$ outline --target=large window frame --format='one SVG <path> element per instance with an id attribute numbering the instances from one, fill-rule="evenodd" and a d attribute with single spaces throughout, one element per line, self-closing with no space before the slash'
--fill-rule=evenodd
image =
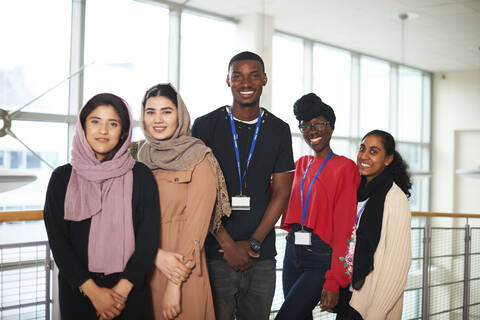
<path id="1" fill-rule="evenodd" d="M 423 105 L 421 122 L 424 128 L 421 133 L 421 141 L 417 142 L 397 140 L 399 145 L 416 146 L 422 150 L 420 154 L 422 166 L 420 170 L 413 170 L 412 174 L 414 179 L 426 179 L 428 185 L 430 184 L 431 152 L 431 118 L 431 86 L 432 76 L 429 72 L 357 52 L 277 30 L 274 36 L 292 37 L 303 42 L 303 54 L 304 58 L 303 69 L 303 93 L 310 92 L 313 87 L 314 60 L 313 53 L 316 45 L 338 49 L 351 54 L 351 109 L 350 134 L 334 135 L 332 143 L 338 142 L 344 144 L 348 144 L 350 151 L 348 156 L 354 155 L 361 136 L 359 120 L 360 100 L 360 79 L 361 75 L 360 61 L 363 57 L 379 61 L 384 61 L 390 65 L 390 98 L 391 102 L 389 106 L 389 130 L 394 136 L 398 136 L 398 123 L 394 120 L 398 113 L 399 77 L 400 69 L 404 68 L 418 72 L 422 75 L 422 83 Z M 181 47 L 180 43 L 181 15 L 182 11 L 197 13 L 203 16 L 230 22 L 236 22 L 233 18 L 188 7 L 182 7 L 175 3 L 161 0 L 154 1 L 141 1 L 157 5 L 163 6 L 169 9 L 170 38 L 168 49 L 168 80 L 178 86 L 180 82 L 180 55 Z M 36 112 L 20 112 L 16 119 L 23 120 L 67 123 L 69 128 L 69 140 L 68 154 L 70 154 L 70 143 L 73 136 L 77 113 L 83 103 L 83 74 L 80 72 L 69 80 L 69 114 L 44 114 Z M 70 72 L 74 73 L 83 68 L 85 43 L 85 17 L 87 0 L 72 2 L 71 33 Z M 292 128 L 292 134 L 297 142 L 301 141 L 301 136 L 296 128 Z M 417 209 L 428 210 L 430 206 L 430 198 Z M 421 193 L 427 193 L 429 198 L 429 187 Z M 304 148 L 300 147 L 296 149 L 304 151 Z M 139 125 L 137 120 L 134 125 Z"/>
<path id="2" fill-rule="evenodd" d="M 383 63 L 389 66 L 389 101 L 387 113 L 388 117 L 388 131 L 395 137 L 399 137 L 399 125 L 398 118 L 399 106 L 400 76 L 401 70 L 413 71 L 421 75 L 420 102 L 422 106 L 420 122 L 422 126 L 419 141 L 403 140 L 396 138 L 397 145 L 401 148 L 407 149 L 412 147 L 418 149 L 418 162 L 420 167 L 411 167 L 412 180 L 418 185 L 414 191 L 420 202 L 415 198 L 412 203 L 412 210 L 419 211 L 428 211 L 430 206 L 431 148 L 431 118 L 432 74 L 427 71 L 358 52 L 285 32 L 276 30 L 274 37 L 283 37 L 303 41 L 303 56 L 305 57 L 303 67 L 303 94 L 311 92 L 314 87 L 314 73 L 319 71 L 314 69 L 314 46 L 320 46 L 349 53 L 351 57 L 350 77 L 351 81 L 350 86 L 350 126 L 349 133 L 334 134 L 332 138 L 332 146 L 338 145 L 340 149 L 346 149 L 344 145 L 348 145 L 348 151 L 344 155 L 355 160 L 358 146 L 362 137 L 367 132 L 362 132 L 360 120 L 361 107 L 361 60 L 366 59 Z M 303 146 L 298 146 L 297 143 L 303 143 L 303 139 L 297 128 L 291 128 L 294 147 L 294 150 L 311 152 Z M 272 92 L 282 91 L 274 87 Z M 275 114 L 275 104 L 272 110 Z M 294 101 L 290 101 L 292 106 Z M 298 152 L 295 156 L 299 156 Z"/>
<path id="3" fill-rule="evenodd" d="M 67 149 L 66 158 L 69 162 L 71 153 L 71 143 L 74 135 L 78 112 L 84 103 L 86 98 L 84 95 L 85 84 L 84 73 L 90 66 L 88 61 L 85 61 L 86 31 L 86 23 L 87 5 L 91 0 L 85 0 L 77 1 L 71 0 L 71 7 L 69 64 L 68 69 L 71 76 L 69 79 L 65 79 L 63 86 L 68 86 L 68 109 L 61 113 L 44 113 L 36 111 L 31 113 L 26 109 L 18 112 L 13 120 L 12 125 L 17 121 L 29 121 L 49 123 L 61 123 L 68 125 Z M 133 2 L 140 2 L 146 5 L 165 7 L 168 11 L 169 37 L 167 53 L 168 81 L 179 88 L 180 81 L 181 19 L 182 12 L 196 13 L 202 16 L 231 23 L 238 22 L 233 18 L 210 12 L 193 8 L 169 1 L 159 0 L 130 0 Z M 135 139 L 142 138 L 143 134 L 139 131 L 140 123 L 138 120 L 133 120 Z M 3 153 L 1 167 L 5 167 L 6 155 Z M 16 209 L 30 209 L 26 207 L 16 207 Z M 26 149 L 24 154 L 30 154 Z M 137 109 L 138 105 L 132 106 Z"/>

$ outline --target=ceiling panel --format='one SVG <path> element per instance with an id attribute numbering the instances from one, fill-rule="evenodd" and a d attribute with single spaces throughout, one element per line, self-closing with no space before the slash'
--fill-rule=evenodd
<path id="1" fill-rule="evenodd" d="M 360 1 L 340 0 L 206 0 L 190 0 L 187 5 L 236 18 L 255 13 L 264 13 L 274 17 L 275 29 L 394 61 L 401 62 L 400 42 L 401 23 L 397 15 L 402 12 L 414 12 L 419 14 L 419 18 L 405 21 L 405 62 L 413 66 L 430 71 L 446 71 L 470 69 L 480 69 L 480 0 L 366 0 Z"/>

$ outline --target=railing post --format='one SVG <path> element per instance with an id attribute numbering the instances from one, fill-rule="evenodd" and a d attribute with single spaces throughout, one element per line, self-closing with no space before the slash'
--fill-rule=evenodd
<path id="1" fill-rule="evenodd" d="M 468 320 L 469 318 L 470 291 L 470 281 L 471 259 L 471 229 L 467 218 L 467 222 L 465 226 L 465 238 L 464 261 L 464 281 L 463 304 L 463 320 Z"/>
<path id="2" fill-rule="evenodd" d="M 431 245 L 431 229 L 430 220 L 427 216 L 426 221 L 424 228 L 424 235 L 423 242 L 424 246 L 423 251 L 423 264 L 422 287 L 422 320 L 428 320 L 429 316 L 429 294 L 430 296 L 429 287 L 429 270 L 431 250 L 430 243 Z"/>
<path id="3" fill-rule="evenodd" d="M 45 290 L 45 299 L 46 303 L 45 308 L 45 319 L 48 320 L 50 319 L 50 304 L 51 300 L 50 293 L 51 268 L 50 249 L 48 242 L 45 247 L 46 247 L 45 256 L 45 277 L 46 281 Z"/>

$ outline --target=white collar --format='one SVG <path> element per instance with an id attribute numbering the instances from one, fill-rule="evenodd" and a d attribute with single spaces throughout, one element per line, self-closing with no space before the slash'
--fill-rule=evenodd
<path id="1" fill-rule="evenodd" d="M 233 119 L 237 121 L 242 123 L 249 124 L 256 124 L 258 120 L 258 117 L 250 121 L 246 121 L 238 119 L 234 116 Z M 232 109 L 232 107 L 226 107 L 227 112 L 230 113 Z M 264 113 L 263 109 L 260 108 L 261 112 L 262 117 Z"/>

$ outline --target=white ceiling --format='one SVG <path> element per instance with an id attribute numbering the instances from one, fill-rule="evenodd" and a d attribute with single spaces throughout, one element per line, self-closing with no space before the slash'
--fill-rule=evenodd
<path id="1" fill-rule="evenodd" d="M 236 18 L 255 13 L 264 13 L 274 17 L 275 29 L 356 51 L 398 62 L 401 62 L 401 24 L 397 14 L 404 12 L 413 12 L 419 14 L 418 18 L 405 21 L 405 47 L 404 64 L 430 71 L 446 71 L 480 69 L 480 0 L 275 0 L 189 0 L 187 6 L 197 8 Z"/>

